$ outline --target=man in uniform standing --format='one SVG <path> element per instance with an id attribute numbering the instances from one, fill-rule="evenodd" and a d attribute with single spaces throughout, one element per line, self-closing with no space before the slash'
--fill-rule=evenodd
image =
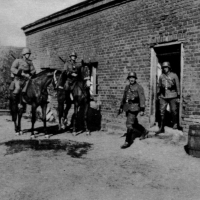
<path id="1" fill-rule="evenodd" d="M 123 149 L 129 147 L 133 142 L 137 136 L 139 124 L 138 123 L 137 116 L 139 112 L 142 117 L 144 115 L 145 105 L 145 98 L 144 91 L 143 87 L 136 82 L 137 76 L 135 72 L 130 72 L 128 75 L 127 79 L 129 80 L 129 85 L 125 86 L 124 94 L 122 99 L 120 108 L 120 112 L 123 112 L 123 109 L 126 113 L 127 119 L 126 121 L 127 131 L 125 142 L 121 147 Z M 144 139 L 145 137 L 148 133 L 148 131 L 143 127 L 141 139 Z"/>
<path id="2" fill-rule="evenodd" d="M 36 72 L 35 68 L 33 65 L 32 61 L 29 59 L 31 54 L 31 50 L 27 47 L 22 50 L 22 58 L 18 59 L 16 59 L 13 63 L 11 67 L 11 76 L 14 76 L 14 89 L 13 94 L 15 98 L 21 91 L 22 90 L 22 93 L 25 93 L 28 85 L 29 80 Z M 22 107 L 21 103 L 20 105 L 19 103 L 19 107 Z M 22 86 L 23 87 L 23 91 L 22 88 Z"/>
<path id="3" fill-rule="evenodd" d="M 177 75 L 175 73 L 171 72 L 171 67 L 169 62 L 163 62 L 162 65 L 162 71 L 163 71 L 160 77 L 159 76 L 158 91 L 158 97 L 160 101 L 160 107 L 161 123 L 159 129 L 156 133 L 156 135 L 161 133 L 164 132 L 164 122 L 166 109 L 168 104 L 169 104 L 171 112 L 172 112 L 173 129 L 177 129 L 178 125 L 178 110 L 177 103 L 179 102 L 180 98 L 180 88 L 179 79 Z"/>

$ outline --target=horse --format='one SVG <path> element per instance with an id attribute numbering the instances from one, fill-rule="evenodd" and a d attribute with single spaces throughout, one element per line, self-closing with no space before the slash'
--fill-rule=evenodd
<path id="1" fill-rule="evenodd" d="M 48 102 L 47 101 L 48 97 L 48 93 L 47 88 L 52 82 L 53 78 L 53 73 L 56 69 L 47 68 L 35 75 L 29 80 L 29 84 L 28 84 L 26 93 L 22 95 L 22 98 L 19 96 L 22 94 L 18 94 L 14 99 L 13 91 L 10 92 L 10 109 L 12 117 L 12 121 L 14 122 L 15 131 L 17 135 L 21 135 L 23 133 L 21 130 L 21 120 L 24 110 L 24 109 L 19 107 L 18 105 L 22 100 L 20 99 L 24 99 L 26 103 L 23 102 L 24 105 L 28 104 L 31 105 L 32 111 L 32 117 L 31 122 L 32 120 L 31 135 L 31 139 L 35 138 L 34 130 L 34 126 L 36 119 L 36 111 L 38 106 L 41 106 L 42 110 L 42 114 L 44 126 L 44 129 L 45 137 L 48 138 L 46 126 L 46 111 Z"/>
<path id="2" fill-rule="evenodd" d="M 76 134 L 77 120 L 78 112 L 80 108 L 80 106 L 83 106 L 84 114 L 84 119 L 83 117 L 84 125 L 84 129 L 86 133 L 86 135 L 90 135 L 90 131 L 88 129 L 87 118 L 90 101 L 90 98 L 89 87 L 86 86 L 86 81 L 84 78 L 88 76 L 89 72 L 89 66 L 83 60 L 81 65 L 78 69 L 78 74 L 74 82 L 70 87 L 70 91 L 67 91 L 64 89 L 59 89 L 58 87 L 57 94 L 58 107 L 59 125 L 59 130 L 60 130 L 65 127 L 67 120 L 67 116 L 72 104 L 73 103 L 74 103 L 73 128 L 72 134 L 75 136 Z M 67 75 L 63 72 L 62 76 L 60 76 L 59 81 L 64 82 L 68 79 Z M 70 97 L 70 93 L 71 91 L 71 93 L 73 97 L 73 102 L 71 98 Z M 66 106 L 64 110 L 64 105 L 66 102 Z"/>
<path id="3" fill-rule="evenodd" d="M 71 107 L 72 103 L 72 101 L 70 97 L 70 92 L 66 90 L 64 89 L 66 88 L 59 88 L 58 86 L 58 82 L 63 84 L 61 85 L 63 85 L 67 78 L 66 73 L 63 72 L 62 75 L 59 70 L 58 72 L 57 69 L 54 73 L 53 85 L 57 92 L 57 99 L 58 105 L 57 109 L 58 113 L 58 130 L 61 131 L 61 130 L 66 128 L 67 123 L 68 119 L 67 121 L 68 112 Z M 66 108 L 65 106 L 66 104 Z"/>

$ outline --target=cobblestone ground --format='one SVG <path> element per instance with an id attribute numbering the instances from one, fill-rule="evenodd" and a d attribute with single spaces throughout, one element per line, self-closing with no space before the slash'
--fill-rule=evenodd
<path id="1" fill-rule="evenodd" d="M 57 134 L 46 140 L 41 132 L 35 140 L 30 140 L 30 131 L 21 136 L 15 136 L 13 126 L 9 116 L 0 116 L 0 174 L 1 178 L 0 185 L 0 199 L 3 200 L 106 200 L 200 200 L 200 159 L 192 157 L 185 153 L 184 146 L 187 142 L 186 140 L 174 141 L 170 134 L 158 137 L 151 137 L 141 141 L 137 139 L 130 148 L 123 150 L 119 147 L 124 143 L 123 133 L 110 131 L 104 131 L 93 132 L 89 137 L 84 134 L 80 134 L 75 137 L 68 132 Z M 30 122 L 23 118 L 23 128 L 26 129 L 31 126 Z M 48 124 L 51 128 L 51 133 L 56 133 L 56 128 L 54 124 Z M 35 127 L 40 127 L 41 123 L 37 122 Z"/>

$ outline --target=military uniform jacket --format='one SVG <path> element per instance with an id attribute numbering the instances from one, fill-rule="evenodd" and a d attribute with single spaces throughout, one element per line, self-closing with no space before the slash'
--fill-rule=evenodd
<path id="1" fill-rule="evenodd" d="M 36 73 L 35 67 L 33 65 L 32 61 L 27 61 L 29 60 L 25 61 L 24 59 L 16 59 L 13 63 L 11 67 L 11 71 L 12 75 L 11 76 L 13 75 L 19 77 L 20 77 L 22 72 L 32 75 Z"/>
<path id="2" fill-rule="evenodd" d="M 69 76 L 73 73 L 76 73 L 77 75 L 78 71 L 78 64 L 77 63 L 70 60 L 66 62 L 64 66 L 64 70 L 65 70 L 68 76 Z"/>
<path id="3" fill-rule="evenodd" d="M 125 88 L 123 97 L 121 102 L 121 106 L 126 107 L 126 109 L 124 109 L 125 112 L 130 111 L 134 112 L 135 111 L 140 111 L 140 108 L 144 108 L 145 106 L 145 99 L 144 90 L 142 86 L 141 86 L 137 83 L 133 84 L 135 85 L 127 85 Z"/>
<path id="4" fill-rule="evenodd" d="M 162 74 L 161 75 L 159 78 L 158 89 L 158 95 L 160 95 L 160 97 L 165 99 L 170 98 L 176 98 L 179 94 L 180 96 L 180 88 L 179 79 L 177 75 L 175 73 L 171 72 L 168 75 Z"/>

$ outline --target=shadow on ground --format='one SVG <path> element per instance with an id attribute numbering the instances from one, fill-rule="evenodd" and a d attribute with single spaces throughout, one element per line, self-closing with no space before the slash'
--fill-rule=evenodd
<path id="1" fill-rule="evenodd" d="M 5 156 L 6 155 L 8 155 L 22 152 L 23 151 L 33 150 L 36 151 L 47 151 L 51 150 L 55 152 L 65 152 L 72 157 L 76 158 L 80 158 L 88 153 L 88 151 L 92 149 L 92 144 L 84 142 L 79 142 L 68 140 L 62 140 L 62 141 L 58 139 L 49 140 L 45 139 L 47 140 L 13 140 L 2 143 L 0 143 L 0 145 L 4 145 L 7 147 Z"/>
<path id="2" fill-rule="evenodd" d="M 101 124 L 102 118 L 101 111 L 96 109 L 94 109 L 90 107 L 88 111 L 87 122 L 88 128 L 91 132 L 96 131 L 102 130 L 101 129 Z M 80 107 L 80 109 L 78 113 L 77 120 L 77 127 L 76 125 L 77 131 L 85 130 L 84 129 L 84 111 L 83 107 Z M 73 124 L 74 120 L 74 115 L 73 113 L 71 120 L 71 124 Z"/>
<path id="3" fill-rule="evenodd" d="M 70 127 L 69 127 L 64 130 L 60 130 L 59 132 L 58 127 L 58 125 L 54 125 L 50 126 L 47 126 L 47 134 L 49 135 L 53 135 L 51 136 L 61 134 L 67 131 L 70 131 Z M 43 126 L 35 128 L 34 129 L 34 130 L 36 137 L 40 134 L 44 134 L 44 130 Z M 26 133 L 31 132 L 31 129 L 25 129 L 24 128 L 23 133 Z"/>

